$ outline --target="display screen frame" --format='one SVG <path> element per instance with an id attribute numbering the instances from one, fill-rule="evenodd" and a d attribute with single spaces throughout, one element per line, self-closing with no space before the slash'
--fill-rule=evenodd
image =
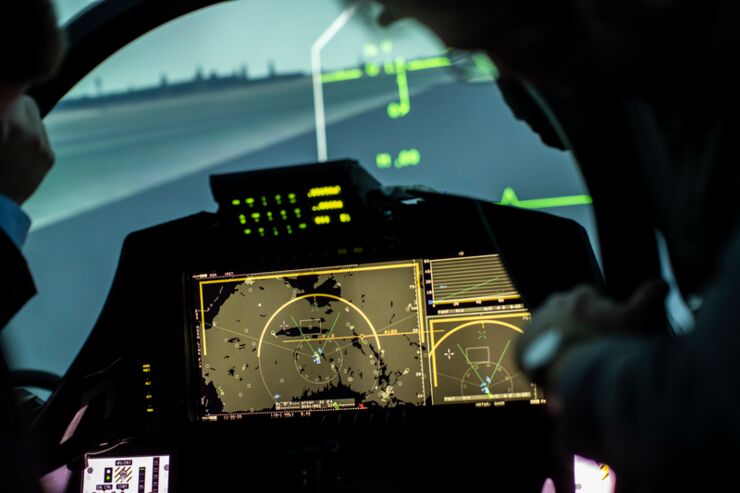
<path id="1" fill-rule="evenodd" d="M 490 245 L 475 250 L 435 252 L 431 254 L 414 255 L 415 259 L 409 260 L 409 255 L 367 255 L 359 249 L 353 252 L 339 251 L 337 255 L 320 260 L 305 258 L 299 260 L 262 263 L 257 267 L 248 265 L 238 270 L 192 269 L 182 274 L 186 299 L 185 312 L 189 348 L 190 420 L 196 422 L 231 421 L 244 419 L 248 421 L 259 417 L 274 418 L 315 417 L 332 414 L 362 413 L 367 410 L 390 413 L 398 410 L 403 411 L 440 414 L 444 409 L 447 414 L 463 410 L 490 408 L 537 408 L 546 403 L 541 388 L 532 385 L 532 394 L 529 399 L 477 399 L 461 400 L 462 405 L 454 405 L 432 402 L 431 396 L 427 396 L 421 405 L 400 405 L 393 407 L 376 406 L 371 408 L 347 405 L 348 410 L 338 413 L 325 413 L 319 401 L 313 409 L 300 407 L 266 410 L 262 413 L 234 412 L 215 417 L 203 411 L 201 399 L 203 395 L 200 338 L 193 322 L 193 313 L 199 309 L 200 297 L 193 291 L 193 285 L 202 279 L 207 282 L 240 277 L 237 273 L 248 272 L 251 277 L 291 274 L 301 271 L 330 270 L 340 268 L 349 269 L 372 265 L 384 265 L 410 262 L 417 264 L 420 289 L 424 291 L 431 280 L 426 278 L 425 273 L 434 262 L 489 256 L 499 256 L 499 260 L 517 294 L 514 300 L 519 302 L 521 311 L 512 314 L 529 320 L 530 316 L 527 302 L 501 257 Z M 436 323 L 468 316 L 471 320 L 484 318 L 493 319 L 495 315 L 488 315 L 481 312 L 464 312 L 469 307 L 451 303 L 443 308 L 441 303 L 433 315 Z M 428 300 L 425 293 L 417 306 L 423 305 L 425 309 L 422 317 L 426 325 Z M 488 364 L 495 376 L 501 365 L 500 360 Z M 431 370 L 421 378 L 431 386 Z M 423 354 L 422 363 L 426 367 L 431 359 Z M 343 407 L 347 403 L 338 403 Z"/>
<path id="2" fill-rule="evenodd" d="M 132 469 L 129 473 L 121 472 L 130 476 L 125 484 L 130 487 L 129 483 L 143 480 L 146 485 L 142 487 L 146 493 L 172 493 L 176 491 L 174 481 L 176 474 L 175 469 L 176 465 L 173 455 L 169 453 L 156 454 L 146 453 L 138 453 L 126 454 L 110 452 L 101 454 L 85 454 L 85 467 L 81 474 L 80 485 L 80 493 L 88 493 L 102 491 L 120 491 L 120 488 L 115 488 L 116 470 L 117 466 L 123 468 L 128 467 Z M 90 461 L 101 463 L 98 467 L 104 467 L 104 476 L 107 469 L 111 470 L 111 482 L 104 481 L 105 486 L 110 485 L 110 488 L 103 489 L 101 484 L 88 484 L 88 475 L 95 471 Z M 154 468 L 155 462 L 159 469 L 156 478 L 144 470 L 144 477 L 142 478 L 143 461 L 151 461 Z M 142 485 L 136 489 L 127 487 L 125 491 L 141 491 Z M 135 478 L 133 469 L 137 469 L 138 474 Z M 164 464 L 159 463 L 164 458 Z M 109 463 L 110 468 L 105 468 Z"/>

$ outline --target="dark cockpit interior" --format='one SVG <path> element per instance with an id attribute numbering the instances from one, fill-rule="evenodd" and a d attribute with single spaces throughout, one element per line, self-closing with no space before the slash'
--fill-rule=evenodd
<path id="1" fill-rule="evenodd" d="M 333 0 L 217 1 L 213 0 L 57 2 L 69 40 L 68 56 L 56 76 L 34 90 L 59 161 L 27 209 L 34 223 L 25 251 L 40 293 L 5 329 L 3 343 L 19 389 L 28 389 L 22 412 L 38 447 L 41 476 L 59 492 L 346 491 L 540 491 L 549 477 L 560 491 L 613 491 L 609 467 L 559 450 L 546 394 L 517 368 L 513 347 L 547 297 L 587 283 L 621 298 L 660 268 L 653 230 L 648 225 L 623 219 L 625 210 L 639 210 L 644 192 L 619 171 L 630 150 L 617 144 L 624 130 L 616 120 L 607 136 L 594 135 L 587 119 L 572 119 L 556 97 L 502 76 L 486 54 L 446 49 L 418 24 L 405 23 L 385 31 L 371 25 L 371 13 Z M 574 160 L 604 160 L 599 172 L 581 176 Z M 626 190 L 623 202 L 597 192 L 607 186 Z"/>

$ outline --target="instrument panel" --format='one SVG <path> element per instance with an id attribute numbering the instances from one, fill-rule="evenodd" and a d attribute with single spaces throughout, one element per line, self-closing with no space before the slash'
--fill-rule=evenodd
<path id="1" fill-rule="evenodd" d="M 219 212 L 196 214 L 129 235 L 124 245 L 118 271 L 106 305 L 83 350 L 38 419 L 37 429 L 51 451 L 43 466 L 46 472 L 127 442 L 129 456 L 171 456 L 170 484 L 186 491 L 230 490 L 245 483 L 260 489 L 275 488 L 276 477 L 294 490 L 324 484 L 366 484 L 366 463 L 388 452 L 388 441 L 366 437 L 393 437 L 393 453 L 404 456 L 404 468 L 373 472 L 374 487 L 381 484 L 386 492 L 480 488 L 489 481 L 466 473 L 471 464 L 458 450 L 471 450 L 490 434 L 506 446 L 490 451 L 497 484 L 505 491 L 534 491 L 563 465 L 547 443 L 551 431 L 541 390 L 516 370 L 513 348 L 530 323 L 531 313 L 551 294 L 586 282 L 599 283 L 598 270 L 584 230 L 573 221 L 423 189 L 385 188 L 354 162 L 343 161 L 217 176 L 210 179 Z M 80 482 L 106 486 L 105 464 L 87 475 L 79 468 Z M 249 462 L 249 481 L 221 471 L 239 471 Z M 346 491 L 364 491 L 359 485 Z"/>
<path id="2" fill-rule="evenodd" d="M 485 406 L 519 399 L 542 405 L 541 392 L 515 369 L 512 346 L 531 317 L 498 254 L 470 255 L 460 252 L 455 258 L 413 259 L 390 262 L 343 265 L 252 274 L 197 274 L 190 276 L 194 305 L 191 309 L 196 358 L 200 379 L 198 418 L 205 421 L 229 420 L 256 415 L 289 417 L 340 411 L 363 411 L 375 408 L 469 404 Z"/>

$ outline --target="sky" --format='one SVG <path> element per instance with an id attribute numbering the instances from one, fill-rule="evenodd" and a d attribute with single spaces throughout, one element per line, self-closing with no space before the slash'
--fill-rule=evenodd
<path id="1" fill-rule="evenodd" d="M 90 95 L 158 84 L 164 74 L 169 81 L 191 79 L 199 66 L 206 73 L 231 73 L 246 65 L 251 76 L 256 77 L 265 75 L 272 60 L 279 72 L 310 71 L 310 48 L 342 12 L 343 7 L 338 0 L 239 0 L 210 7 L 174 21 L 144 36 L 119 52 L 92 73 L 75 88 L 72 95 Z M 406 22 L 389 30 L 374 29 L 357 16 L 322 51 L 323 69 L 327 71 L 355 66 L 363 58 L 365 44 L 390 40 L 394 45 L 393 55 L 411 58 L 437 55 L 444 47 L 426 29 L 412 22 Z M 56 0 L 61 22 L 66 22 L 95 0 Z"/>

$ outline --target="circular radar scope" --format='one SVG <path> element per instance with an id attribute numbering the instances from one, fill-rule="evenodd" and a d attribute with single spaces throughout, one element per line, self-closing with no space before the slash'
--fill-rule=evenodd
<path id="1" fill-rule="evenodd" d="M 523 331 L 516 323 L 523 326 L 528 320 L 529 315 L 521 315 L 514 319 L 441 320 L 434 323 L 433 330 L 440 335 L 433 346 L 433 396 L 435 404 L 448 404 L 472 402 L 529 399 L 536 397 L 536 387 L 522 374 L 516 369 L 513 347 L 515 341 Z"/>
<path id="2" fill-rule="evenodd" d="M 317 293 L 296 297 L 277 309 L 267 321 L 260 337 L 258 348 L 259 369 L 265 388 L 275 402 L 284 402 L 328 398 L 335 395 L 360 398 L 373 391 L 376 379 L 381 370 L 383 351 L 380 340 L 372 323 L 365 313 L 350 301 L 335 295 Z"/>

